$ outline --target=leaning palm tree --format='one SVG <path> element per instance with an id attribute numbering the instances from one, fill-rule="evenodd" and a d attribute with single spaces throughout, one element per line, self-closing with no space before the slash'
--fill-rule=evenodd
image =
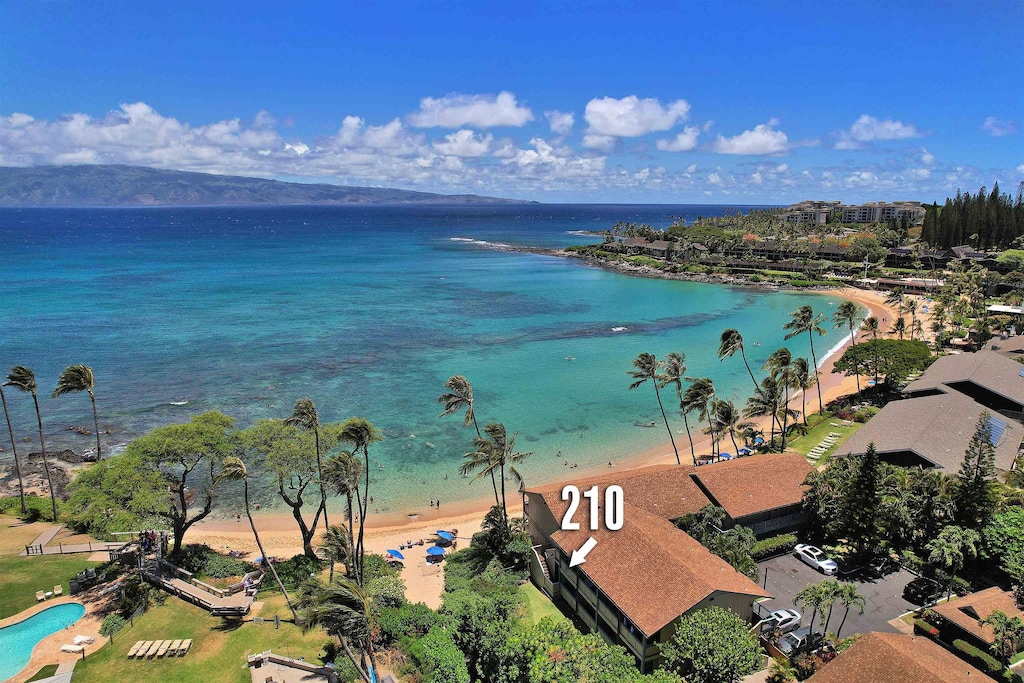
<path id="1" fill-rule="evenodd" d="M 853 302 L 847 301 L 841 304 L 833 314 L 834 328 L 848 327 L 850 333 L 851 345 L 856 347 L 856 339 L 854 331 L 858 324 L 858 313 L 856 305 Z M 856 380 L 857 392 L 859 394 L 861 390 L 859 382 L 859 373 L 855 373 Z"/>
<path id="2" fill-rule="evenodd" d="M 695 450 L 692 435 L 688 422 L 688 410 L 684 407 L 682 384 L 686 371 L 685 356 L 684 352 L 669 352 L 663 365 L 663 370 L 659 380 L 659 388 L 665 388 L 670 385 L 675 387 L 681 415 L 684 421 L 684 425 L 690 446 L 691 456 L 696 465 Z M 677 464 L 680 464 L 677 457 Z"/>
<path id="3" fill-rule="evenodd" d="M 721 335 L 720 345 L 718 351 L 718 356 L 720 360 L 733 356 L 738 351 L 741 355 L 742 359 L 755 388 L 759 385 L 753 374 L 745 355 L 745 350 L 742 336 L 739 331 L 733 328 L 728 328 Z"/>
<path id="4" fill-rule="evenodd" d="M 475 439 L 476 452 L 466 454 L 467 461 L 461 470 L 464 475 L 468 475 L 482 468 L 475 478 L 479 478 L 494 471 L 501 480 L 501 496 L 500 507 L 504 524 L 508 527 L 508 521 L 505 482 L 505 468 L 508 467 L 510 478 L 521 488 L 524 480 L 515 465 L 524 461 L 534 453 L 530 452 L 519 452 L 515 450 L 515 441 L 517 433 L 508 434 L 504 425 L 500 423 L 486 424 L 483 431 L 486 436 Z"/>
<path id="5" fill-rule="evenodd" d="M 811 355 L 815 370 L 818 366 L 813 343 L 814 334 L 827 335 L 827 330 L 820 325 L 825 319 L 823 314 L 814 314 L 813 309 L 808 305 L 803 305 L 798 310 L 791 313 L 791 321 L 783 326 L 783 329 L 791 331 L 784 338 L 788 340 L 806 332 L 809 340 Z M 816 381 L 819 404 L 819 412 L 824 412 L 820 386 L 820 381 Z"/>
<path id="6" fill-rule="evenodd" d="M 25 366 L 13 366 L 7 376 L 7 380 L 2 386 L 10 386 L 24 392 L 30 393 L 33 399 L 37 420 L 43 461 L 51 498 L 53 521 L 57 522 L 57 509 L 55 492 L 52 482 L 51 473 L 46 452 L 45 439 L 37 395 L 37 383 L 33 372 Z"/>
<path id="7" fill-rule="evenodd" d="M 364 565 L 365 549 L 364 543 L 365 531 L 365 525 L 369 502 L 369 465 L 368 446 L 384 438 L 372 423 L 364 418 L 348 418 L 342 425 L 338 440 L 352 445 L 352 453 L 357 454 L 362 451 L 364 460 L 363 465 L 363 472 L 364 484 L 361 498 L 356 499 L 360 507 L 359 530 L 354 549 L 353 558 L 357 565 L 356 581 L 360 587 L 365 586 L 365 569 Z"/>
<path id="8" fill-rule="evenodd" d="M 782 450 L 785 451 L 787 438 L 789 394 L 790 388 L 797 386 L 798 382 L 797 371 L 793 364 L 792 354 L 787 348 L 783 347 L 772 353 L 767 360 L 763 369 L 769 373 L 783 389 L 784 397 L 782 405 L 786 408 L 782 412 Z"/>
<path id="9" fill-rule="evenodd" d="M 735 436 L 737 432 L 741 429 L 740 425 L 741 413 L 731 401 L 723 400 L 715 400 L 713 408 L 714 418 L 719 431 L 728 434 L 732 442 L 734 451 L 734 455 L 738 454 L 738 447 Z"/>
<path id="10" fill-rule="evenodd" d="M 808 391 L 815 383 L 817 373 L 811 371 L 809 363 L 806 358 L 801 357 L 794 360 L 793 365 L 796 383 L 796 387 L 801 391 L 803 424 L 807 426 L 806 396 Z"/>
<path id="11" fill-rule="evenodd" d="M 365 683 L 377 680 L 377 668 L 372 636 L 375 629 L 371 624 L 371 597 L 355 581 L 340 579 L 325 584 L 312 577 L 303 583 L 298 605 L 303 615 L 303 626 L 306 631 L 316 628 L 322 628 L 331 636 L 337 638 L 344 652 Z"/>
<path id="12" fill-rule="evenodd" d="M 482 436 L 476 417 L 473 389 L 467 378 L 461 375 L 453 375 L 444 384 L 446 391 L 438 396 L 437 402 L 444 405 L 444 410 L 439 417 L 444 417 L 455 413 L 464 410 L 464 427 L 473 426 L 478 437 Z M 493 491 L 497 500 L 497 483 L 492 470 L 491 478 Z"/>
<path id="13" fill-rule="evenodd" d="M 55 389 L 52 394 L 52 398 L 73 392 L 87 392 L 91 400 L 94 417 L 94 425 L 97 448 L 97 460 L 101 459 L 101 443 L 94 389 L 95 383 L 93 371 L 87 366 L 80 364 L 67 367 L 61 374 Z"/>
<path id="14" fill-rule="evenodd" d="M 845 607 L 845 612 L 842 620 L 836 632 L 836 637 L 838 638 L 849 614 L 851 606 L 857 606 L 859 610 L 859 614 L 863 615 L 866 604 L 866 598 L 857 589 L 857 584 L 846 582 L 841 582 L 836 592 L 836 596 L 841 604 Z"/>
<path id="15" fill-rule="evenodd" d="M 12 448 L 13 457 L 19 486 L 20 504 L 22 515 L 27 515 L 27 510 L 25 499 L 24 486 L 20 464 L 20 460 L 17 451 L 16 442 L 5 396 L 1 384 L 0 387 L 0 401 L 2 404 L 9 432 Z"/>
<path id="16" fill-rule="evenodd" d="M 293 616 L 293 621 L 298 622 L 298 614 L 284 585 L 276 571 L 272 561 L 265 551 L 257 530 L 251 513 L 249 493 L 248 471 L 246 465 L 239 457 L 231 456 L 224 459 L 220 477 L 227 479 L 240 479 L 243 483 L 244 503 L 247 516 L 257 545 L 264 562 L 270 570 Z"/>
<path id="17" fill-rule="evenodd" d="M 880 325 L 878 318 L 875 316 L 868 316 L 863 322 L 861 329 L 871 334 L 874 350 L 874 383 L 877 387 L 878 381 L 878 348 L 877 344 Z"/>
<path id="18" fill-rule="evenodd" d="M 346 574 L 352 579 L 355 575 L 355 568 L 350 551 L 355 547 L 355 540 L 353 534 L 354 498 L 358 501 L 360 495 L 359 484 L 362 472 L 362 464 L 351 451 L 343 450 L 335 455 L 328 457 L 324 464 L 324 475 L 325 483 L 336 495 L 345 496 L 346 501 L 345 510 L 347 521 L 348 546 L 350 550 L 346 565 Z M 334 562 L 332 561 L 330 578 L 333 579 Z M 328 532 L 338 527 L 328 527 Z"/>
<path id="19" fill-rule="evenodd" d="M 697 412 L 699 419 L 707 421 L 709 432 L 712 437 L 712 455 L 714 455 L 717 440 L 713 414 L 711 406 L 715 398 L 715 389 L 711 378 L 687 378 L 690 384 L 683 396 L 683 405 L 685 410 Z"/>
<path id="20" fill-rule="evenodd" d="M 771 417 L 770 439 L 771 447 L 774 448 L 774 440 L 776 420 L 782 401 L 782 391 L 775 379 L 770 375 L 764 378 L 752 396 L 747 399 L 743 413 L 744 417 L 752 418 L 765 417 Z"/>
<path id="21" fill-rule="evenodd" d="M 668 432 L 678 465 L 681 464 L 679 453 L 660 396 L 659 386 L 661 365 L 653 354 L 647 353 L 641 353 L 632 362 L 635 370 L 627 372 L 635 381 L 630 384 L 629 389 L 634 390 L 651 379 L 654 388 L 659 407 L 663 416 L 664 423 Z"/>
<path id="22" fill-rule="evenodd" d="M 314 435 L 316 457 L 318 472 L 318 483 L 321 496 L 320 508 L 323 514 L 325 528 L 329 527 L 326 499 L 326 493 L 321 453 L 320 424 L 318 413 L 313 401 L 308 398 L 302 398 L 295 404 L 292 415 L 284 420 L 285 424 L 299 427 L 308 431 L 312 431 Z"/>

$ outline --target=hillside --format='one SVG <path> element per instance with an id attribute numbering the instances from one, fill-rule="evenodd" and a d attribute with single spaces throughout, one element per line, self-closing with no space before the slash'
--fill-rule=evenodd
<path id="1" fill-rule="evenodd" d="M 527 203 L 523 201 L 471 195 L 446 195 L 387 188 L 295 183 L 264 179 L 156 169 L 121 165 L 81 165 L 83 166 L 0 167 L 0 207 L 107 206 L 179 206 L 285 204 L 302 205 L 384 204 L 492 204 Z"/>

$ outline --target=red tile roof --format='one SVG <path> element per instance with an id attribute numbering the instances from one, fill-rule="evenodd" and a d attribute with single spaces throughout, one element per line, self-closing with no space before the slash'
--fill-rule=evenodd
<path id="1" fill-rule="evenodd" d="M 754 599 L 771 595 L 668 521 L 631 505 L 626 505 L 623 526 L 619 531 L 598 530 L 556 531 L 551 540 L 568 555 L 579 548 L 592 536 L 598 543 L 577 570 L 587 575 L 614 604 L 644 633 L 651 636 L 716 592 L 745 594 Z"/>
<path id="2" fill-rule="evenodd" d="M 990 644 L 995 641 L 994 630 L 990 625 L 981 625 L 980 620 L 987 618 L 996 610 L 1001 611 L 1009 617 L 1024 617 L 1024 613 L 1016 605 L 1013 593 L 996 587 L 987 589 L 948 601 L 932 608 L 939 615 L 971 634 Z"/>
<path id="3" fill-rule="evenodd" d="M 804 490 L 803 482 L 812 470 L 811 465 L 798 453 L 784 454 L 769 454 L 737 459 L 696 468 L 692 475 L 718 506 L 724 509 L 733 520 L 757 513 L 800 504 Z"/>
<path id="4" fill-rule="evenodd" d="M 862 637 L 850 647 L 808 679 L 808 683 L 979 683 L 990 680 L 984 673 L 960 659 L 925 637 L 873 632 Z"/>

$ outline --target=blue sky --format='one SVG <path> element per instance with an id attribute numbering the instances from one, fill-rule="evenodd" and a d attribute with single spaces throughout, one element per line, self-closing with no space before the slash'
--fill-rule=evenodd
<path id="1" fill-rule="evenodd" d="M 997 181 L 1012 192 L 1024 174 L 1024 1 L 983 2 L 541 3 L 177 3 L 82 2 L 7 0 L 0 4 L 0 164 L 117 163 L 300 180 L 511 196 L 545 201 L 774 203 L 816 198 L 856 201 L 905 198 L 928 201 Z"/>

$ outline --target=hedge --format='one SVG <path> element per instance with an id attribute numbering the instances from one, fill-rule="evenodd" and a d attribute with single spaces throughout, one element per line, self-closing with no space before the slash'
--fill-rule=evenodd
<path id="1" fill-rule="evenodd" d="M 797 536 L 794 534 L 783 534 L 766 538 L 755 542 L 751 551 L 751 555 L 754 560 L 758 561 L 790 552 L 797 543 Z"/>
<path id="2" fill-rule="evenodd" d="M 939 630 L 937 627 L 925 620 L 920 618 L 913 619 L 913 622 L 915 635 L 922 635 L 934 640 L 939 636 Z"/>
<path id="3" fill-rule="evenodd" d="M 961 657 L 976 667 L 990 674 L 1000 674 L 1004 668 L 1000 662 L 989 654 L 982 650 L 960 639 L 955 639 L 953 643 L 954 648 L 960 653 Z"/>
<path id="4" fill-rule="evenodd" d="M 418 643 L 418 649 L 421 656 L 421 669 L 425 675 L 424 682 L 429 683 L 471 683 L 464 655 L 456 645 L 450 634 L 445 629 L 434 627 Z"/>

